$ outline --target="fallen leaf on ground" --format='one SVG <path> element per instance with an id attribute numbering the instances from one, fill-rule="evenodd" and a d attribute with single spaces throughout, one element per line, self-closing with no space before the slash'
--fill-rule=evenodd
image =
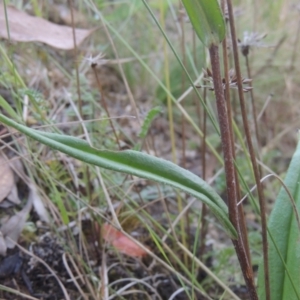
<path id="1" fill-rule="evenodd" d="M 10 192 L 7 196 L 6 198 L 12 203 L 17 205 L 21 203 L 21 200 L 19 199 L 18 192 L 16 184 L 13 185 L 15 186 L 13 186 L 11 191 Z"/>
<path id="2" fill-rule="evenodd" d="M 13 171 L 11 169 L 8 160 L 6 159 L 1 155 L 0 156 L 0 202 L 4 200 L 9 194 L 12 190 L 15 184 Z"/>
<path id="3" fill-rule="evenodd" d="M 127 255 L 133 257 L 142 257 L 147 255 L 147 252 L 140 246 L 125 235 L 123 233 L 116 229 L 111 225 L 107 223 L 106 223 L 102 225 L 102 237 L 106 242 L 110 244 L 119 252 Z"/>
<path id="4" fill-rule="evenodd" d="M 13 248 L 18 240 L 19 237 L 25 225 L 28 213 L 29 213 L 32 207 L 32 201 L 33 201 L 30 197 L 23 209 L 11 217 L 1 226 L 0 231 L 1 231 L 0 238 L 0 250 L 5 252 L 1 253 L 0 252 L 1 255 L 5 255 L 7 247 L 8 248 Z M 4 239 L 6 247 L 6 248 L 3 246 L 3 239 Z"/>
<path id="5" fill-rule="evenodd" d="M 11 169 L 14 171 L 15 179 L 16 184 L 18 182 L 20 178 L 23 178 L 23 181 L 26 175 L 25 174 L 24 167 L 21 158 L 14 157 L 14 158 L 9 161 Z"/>
<path id="6" fill-rule="evenodd" d="M 7 251 L 7 248 L 4 236 L 3 235 L 0 230 L 0 255 L 5 256 Z"/>
<path id="7" fill-rule="evenodd" d="M 9 161 L 9 163 L 10 167 L 13 172 L 14 176 L 14 181 L 15 183 L 12 189 L 8 195 L 7 195 L 6 199 L 10 201 L 12 204 L 16 204 L 17 205 L 21 203 L 21 201 L 19 198 L 18 192 L 17 185 L 16 185 L 20 178 L 20 176 L 26 176 L 24 170 L 23 165 L 20 159 L 13 159 Z"/>
<path id="8" fill-rule="evenodd" d="M 49 217 L 48 213 L 40 196 L 34 184 L 30 182 L 29 187 L 30 189 L 28 198 L 31 202 L 32 201 L 34 208 L 40 219 L 41 220 L 47 223 L 49 223 Z"/>
<path id="9" fill-rule="evenodd" d="M 24 12 L 19 10 L 13 6 L 9 5 L 7 7 L 7 14 L 9 30 L 10 39 L 19 42 L 30 42 L 35 41 L 44 43 L 56 48 L 66 50 L 70 50 L 74 48 L 72 27 L 59 25 L 38 17 L 31 16 Z M 0 37 L 8 39 L 8 31 L 6 25 L 6 19 L 3 4 L 0 7 Z M 89 36 L 95 29 L 80 29 L 76 28 L 75 30 L 77 46 L 81 44 L 85 38 Z"/>

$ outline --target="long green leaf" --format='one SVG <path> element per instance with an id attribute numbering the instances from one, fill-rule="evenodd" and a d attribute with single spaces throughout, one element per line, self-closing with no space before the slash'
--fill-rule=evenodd
<path id="1" fill-rule="evenodd" d="M 18 115 L 8 102 L 0 95 L 0 107 L 2 107 L 10 116 L 11 117 L 17 120 L 19 119 L 19 116 Z"/>
<path id="2" fill-rule="evenodd" d="M 268 225 L 269 233 L 271 240 L 269 243 L 269 270 L 271 294 L 271 299 L 275 300 L 290 299 L 288 300 L 300 299 L 300 232 L 298 223 L 295 212 L 292 206 L 290 198 L 285 189 L 281 188 L 269 219 Z M 296 211 L 300 212 L 300 141 L 291 162 L 284 182 L 295 202 Z M 263 270 L 263 266 L 261 263 L 259 270 L 259 278 L 258 282 L 260 299 L 265 299 L 264 281 Z"/>
<path id="3" fill-rule="evenodd" d="M 227 215 L 228 212 L 227 207 L 219 195 L 204 181 L 194 174 L 168 161 L 143 153 L 129 150 L 119 152 L 95 149 L 81 139 L 63 135 L 38 131 L 19 124 L 8 118 L 0 114 L 0 122 L 12 127 L 26 135 L 54 149 L 58 150 L 78 159 L 91 164 L 108 169 L 116 171 L 130 174 L 170 185 L 174 187 L 182 190 L 194 196 L 202 201 L 209 206 L 231 238 L 236 238 L 236 232 Z"/>
<path id="4" fill-rule="evenodd" d="M 205 46 L 209 47 L 220 44 L 225 37 L 226 30 L 225 23 L 222 13 L 217 0 L 182 0 L 188 15 L 195 31 L 199 38 Z"/>

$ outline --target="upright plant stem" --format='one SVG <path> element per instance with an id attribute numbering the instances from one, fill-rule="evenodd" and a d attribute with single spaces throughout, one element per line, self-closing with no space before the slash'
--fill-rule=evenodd
<path id="1" fill-rule="evenodd" d="M 185 141 L 186 137 L 185 130 L 185 123 L 186 121 L 182 113 L 181 115 L 181 123 L 182 143 L 182 165 L 185 169 L 186 167 L 186 146 Z M 186 68 L 186 61 L 185 42 L 184 23 L 184 17 L 183 13 L 180 13 L 180 17 L 181 37 L 181 42 L 182 62 L 183 64 Z M 185 75 L 183 69 L 181 72 L 181 88 L 183 94 L 185 87 Z M 184 9 L 180 0 L 180 10 Z"/>
<path id="2" fill-rule="evenodd" d="M 215 45 L 211 45 L 209 50 L 212 68 L 212 72 L 215 94 L 220 128 L 222 148 L 224 159 L 224 165 L 226 177 L 227 194 L 229 210 L 229 217 L 238 234 L 238 240 L 232 240 L 243 272 L 244 278 L 248 288 L 251 299 L 258 299 L 256 292 L 251 264 L 249 262 L 248 255 L 243 242 L 243 235 L 240 226 L 237 203 L 237 188 L 234 163 L 232 152 L 232 145 L 228 117 L 227 113 L 223 87 L 221 77 L 219 54 L 219 47 Z"/>
<path id="3" fill-rule="evenodd" d="M 234 161 L 236 157 L 235 152 L 234 141 L 234 137 L 232 125 L 232 108 L 230 99 L 229 72 L 227 46 L 227 42 L 226 37 L 222 43 L 223 60 L 225 79 L 225 98 L 227 110 L 228 118 L 228 122 L 231 139 L 232 154 Z M 244 213 L 242 204 L 239 208 L 239 219 L 241 227 L 242 237 L 244 247 L 247 253 L 249 264 L 251 264 L 250 250 Z M 236 190 L 236 196 L 238 200 L 241 199 L 241 195 L 240 191 L 238 174 L 235 168 L 235 177 L 237 189 Z M 225 13 L 225 0 L 221 0 L 221 5 L 223 13 Z"/>
<path id="4" fill-rule="evenodd" d="M 183 241 L 185 245 L 189 244 L 191 240 L 190 232 L 189 215 L 189 211 L 187 211 L 182 222 L 180 223 L 181 227 L 182 235 L 181 233 L 182 238 L 182 242 Z M 181 122 L 182 144 L 182 164 L 183 168 L 186 168 L 186 120 L 183 114 L 181 114 Z M 180 14 L 180 18 L 181 36 L 181 43 L 182 61 L 184 66 L 186 66 L 186 55 L 185 46 L 186 40 L 185 42 L 184 20 L 184 16 L 181 12 Z M 185 75 L 183 70 L 182 69 L 181 76 L 181 87 L 182 93 L 184 92 L 185 88 Z M 184 254 L 185 265 L 189 265 L 189 261 L 188 257 Z M 180 9 L 183 9 L 183 6 L 181 0 L 180 3 Z M 187 232 L 187 234 L 184 233 Z"/>
<path id="5" fill-rule="evenodd" d="M 203 203 L 202 207 L 201 220 L 200 242 L 200 244 L 199 255 L 201 260 L 204 256 L 205 248 L 205 243 L 207 231 L 208 228 L 206 220 L 207 210 L 207 206 Z M 207 117 L 206 110 L 203 109 L 203 117 L 202 132 L 203 130 L 202 147 L 201 157 L 202 167 L 202 176 L 203 180 L 206 180 L 206 150 L 207 152 L 206 145 L 207 125 Z M 206 105 L 206 94 L 207 90 L 208 89 L 204 88 L 203 97 L 203 99 Z M 199 124 L 200 129 L 201 128 L 201 124 Z M 200 113 L 199 111 L 199 115 L 200 117 Z"/>
<path id="6" fill-rule="evenodd" d="M 235 69 L 237 78 L 238 90 L 243 121 L 247 142 L 252 163 L 253 167 L 254 174 L 257 187 L 259 201 L 261 213 L 262 229 L 263 251 L 264 266 L 265 278 L 265 282 L 266 300 L 271 300 L 270 292 L 269 273 L 268 253 L 267 230 L 267 226 L 265 209 L 264 196 L 260 180 L 260 176 L 255 154 L 251 138 L 248 122 L 243 90 L 241 73 L 240 69 L 238 51 L 237 41 L 235 29 L 233 13 L 233 9 L 231 0 L 227 0 L 227 2 L 229 17 L 230 27 L 232 40 Z M 257 299 L 257 294 L 255 298 L 252 299 Z"/>

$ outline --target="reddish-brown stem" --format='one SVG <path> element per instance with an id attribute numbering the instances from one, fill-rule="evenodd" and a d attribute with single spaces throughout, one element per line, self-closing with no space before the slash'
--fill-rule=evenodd
<path id="1" fill-rule="evenodd" d="M 218 115 L 221 137 L 222 147 L 224 159 L 224 165 L 225 169 L 226 177 L 228 200 L 229 208 L 233 207 L 229 212 L 230 218 L 236 229 L 238 227 L 238 223 L 236 191 L 236 182 L 234 172 L 234 164 L 232 154 L 231 139 L 225 100 L 223 87 L 221 79 L 220 69 L 219 54 L 219 47 L 213 44 L 209 49 L 210 56 L 212 68 L 212 73 L 217 107 Z"/>
<path id="2" fill-rule="evenodd" d="M 232 125 L 232 108 L 230 98 L 229 75 L 228 59 L 227 46 L 227 42 L 226 37 L 222 43 L 223 60 L 225 79 L 225 89 L 224 93 L 226 102 L 227 111 L 229 123 L 229 127 L 231 138 L 232 155 L 234 160 L 236 156 L 235 153 L 234 141 L 234 137 Z M 243 208 L 241 204 L 238 209 L 239 209 L 239 217 L 242 235 L 243 244 L 245 249 L 247 253 L 249 263 L 251 264 L 251 260 L 249 243 L 248 238 L 246 225 Z M 235 168 L 235 177 L 237 189 L 236 190 L 237 196 L 236 194 L 238 200 L 241 199 L 238 176 Z M 222 0 L 221 3 L 222 11 L 225 12 L 225 0 Z"/>
<path id="3" fill-rule="evenodd" d="M 227 111 L 226 110 L 226 105 L 220 70 L 219 52 L 219 47 L 213 44 L 209 49 L 212 68 L 212 73 L 215 93 L 221 138 L 222 147 L 224 159 L 224 166 L 226 177 L 227 195 L 229 210 L 229 218 L 238 233 L 238 239 L 233 241 L 234 246 L 241 266 L 246 284 L 248 288 L 251 299 L 258 299 L 254 283 L 252 268 L 249 262 L 247 252 L 245 249 L 243 241 L 243 234 L 241 231 L 238 212 L 237 201 L 237 187 L 236 183 L 234 162 L 232 153 L 232 145 Z"/>
<path id="4" fill-rule="evenodd" d="M 252 142 L 248 123 L 243 90 L 241 73 L 240 68 L 239 61 L 239 57 L 236 34 L 235 29 L 233 13 L 233 9 L 231 0 L 227 0 L 227 4 L 229 16 L 229 21 L 232 40 L 233 52 L 235 67 L 236 74 L 237 78 L 238 91 L 243 122 L 247 142 L 250 156 L 253 168 L 257 188 L 260 207 L 262 224 L 263 255 L 264 262 L 265 282 L 265 286 L 266 300 L 271 300 L 270 292 L 269 273 L 268 251 L 267 230 L 267 226 L 265 209 L 264 196 L 261 182 L 260 181 L 260 176 L 255 154 Z M 251 299 L 258 299 L 256 291 L 249 286 L 249 292 L 251 296 Z"/>

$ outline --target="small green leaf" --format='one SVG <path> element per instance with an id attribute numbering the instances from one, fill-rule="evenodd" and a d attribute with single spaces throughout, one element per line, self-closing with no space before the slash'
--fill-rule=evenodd
<path id="1" fill-rule="evenodd" d="M 300 299 L 300 230 L 296 215 L 291 203 L 291 199 L 284 188 L 281 188 L 269 219 L 268 225 L 269 235 L 271 239 L 269 241 L 269 271 L 271 295 L 271 300 L 275 300 L 290 299 L 288 300 Z M 284 182 L 294 200 L 295 206 L 299 214 L 300 208 L 300 141 L 292 159 Z M 264 272 L 263 263 L 260 264 L 258 282 L 260 299 L 265 299 L 264 280 Z"/>
<path id="2" fill-rule="evenodd" d="M 222 13 L 217 0 L 182 0 L 193 27 L 195 31 L 199 38 L 205 46 L 210 47 L 213 45 L 217 45 L 222 42 L 225 37 L 226 30 L 225 23 Z"/>
<path id="3" fill-rule="evenodd" d="M 168 161 L 140 152 L 130 150 L 118 152 L 105 150 L 99 150 L 92 147 L 86 142 L 80 139 L 63 135 L 38 131 L 19 124 L 8 118 L 0 114 L 0 122 L 12 127 L 26 135 L 52 148 L 67 154 L 82 161 L 104 168 L 137 176 L 169 185 L 182 190 L 196 197 L 209 206 L 231 238 L 236 238 L 237 234 L 233 226 L 229 220 L 227 206 L 219 195 L 203 180 L 194 174 Z"/>
<path id="4" fill-rule="evenodd" d="M 154 119 L 162 110 L 162 108 L 160 107 L 154 107 L 148 112 L 146 117 L 142 125 L 141 132 L 140 130 L 139 137 L 144 139 L 145 138 L 147 134 L 151 124 Z"/>

